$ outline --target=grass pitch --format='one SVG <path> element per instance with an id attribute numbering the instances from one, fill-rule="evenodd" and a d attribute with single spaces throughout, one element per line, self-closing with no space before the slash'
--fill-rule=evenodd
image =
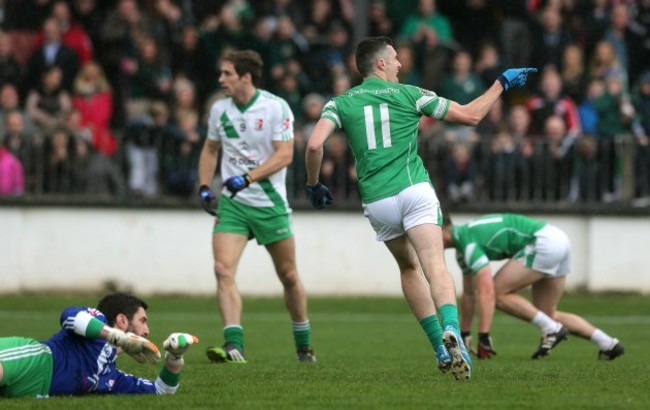
<path id="1" fill-rule="evenodd" d="M 115 396 L 36 399 L 0 399 L 0 409 L 46 408 L 51 409 L 190 409 L 414 409 L 437 408 L 453 409 L 650 409 L 650 384 L 648 378 L 650 354 L 650 298 L 636 295 L 565 295 L 559 308 L 580 314 L 608 333 L 620 339 L 626 348 L 626 354 L 613 362 L 598 362 L 596 345 L 572 336 L 543 360 L 534 361 L 529 358 L 537 346 L 539 335 L 534 327 L 498 312 L 492 333 L 498 356 L 492 360 L 475 361 L 472 381 L 460 382 L 438 371 L 432 350 L 424 334 L 401 298 L 310 298 L 310 313 L 314 346 L 319 362 L 310 364 L 296 362 L 289 319 L 281 298 L 245 298 L 243 322 L 249 363 L 245 365 L 210 364 L 204 354 L 205 347 L 222 343 L 221 325 L 214 298 L 175 296 L 148 297 L 151 339 L 160 346 L 168 334 L 174 331 L 190 332 L 200 337 L 200 343 L 188 352 L 179 390 L 175 396 Z M 101 295 L 21 295 L 0 297 L 0 336 L 20 335 L 43 339 L 57 331 L 60 312 L 67 306 L 95 305 Z M 125 355 L 119 359 L 119 367 L 128 372 L 152 379 L 158 374 L 158 367 L 138 364 Z"/>

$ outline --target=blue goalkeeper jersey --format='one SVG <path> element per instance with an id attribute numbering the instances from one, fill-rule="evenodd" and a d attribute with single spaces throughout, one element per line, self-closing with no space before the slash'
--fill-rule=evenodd
<path id="1" fill-rule="evenodd" d="M 91 393 L 106 394 L 137 394 L 158 393 L 156 383 L 146 379 L 136 377 L 121 371 L 116 367 L 117 349 L 101 338 L 87 338 L 74 333 L 74 322 L 77 315 L 82 312 L 88 313 L 107 324 L 105 316 L 95 308 L 78 308 L 72 307 L 64 310 L 60 318 L 61 330 L 49 339 L 42 342 L 51 348 L 54 366 L 49 396 L 72 395 L 79 395 Z"/>

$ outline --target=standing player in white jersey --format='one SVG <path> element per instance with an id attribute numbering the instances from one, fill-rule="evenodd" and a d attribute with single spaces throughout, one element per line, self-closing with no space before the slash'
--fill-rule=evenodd
<path id="1" fill-rule="evenodd" d="M 610 336 L 575 314 L 557 310 L 557 306 L 564 290 L 566 275 L 570 273 L 570 241 L 566 234 L 558 228 L 543 221 L 521 215 L 504 213 L 480 216 L 463 225 L 452 225 L 451 219 L 446 214 L 443 229 L 443 239 L 445 248 L 455 248 L 457 261 L 463 273 L 463 289 L 461 309 L 461 327 L 466 345 L 471 345 L 470 332 L 475 310 L 479 313 L 479 337 L 476 354 L 480 358 L 489 358 L 495 354 L 489 334 L 496 305 L 500 310 L 534 325 L 540 329 L 542 335 L 539 347 L 532 355 L 533 360 L 543 358 L 570 333 L 591 341 L 599 347 L 598 359 L 603 360 L 613 360 L 625 352 L 619 340 Z M 493 275 L 489 261 L 511 259 Z M 529 286 L 532 286 L 532 303 L 517 292 Z"/>
<path id="2" fill-rule="evenodd" d="M 442 120 L 475 126 L 486 114 L 504 90 L 524 85 L 528 74 L 536 69 L 512 69 L 505 71 L 486 93 L 464 106 L 438 96 L 434 92 L 398 83 L 397 75 L 401 66 L 391 40 L 385 37 L 372 37 L 361 41 L 356 50 L 356 66 L 364 79 L 363 83 L 328 102 L 308 142 L 306 156 L 307 190 L 313 205 L 320 209 L 333 202 L 329 191 L 319 180 L 324 143 L 335 129 L 344 129 L 354 155 L 364 211 L 377 235 L 377 240 L 384 242 L 394 257 L 400 270 L 402 289 L 412 311 L 427 335 L 436 353 L 439 368 L 444 372 L 451 370 L 456 379 L 465 380 L 471 377 L 471 360 L 460 335 L 454 282 L 445 265 L 441 230 L 442 218 L 439 202 L 418 152 L 417 142 L 419 118 L 424 115 Z M 442 328 L 436 315 L 436 307 L 441 316 Z"/>
<path id="3" fill-rule="evenodd" d="M 291 210 L 287 200 L 285 183 L 286 167 L 292 163 L 294 146 L 293 131 L 294 117 L 288 105 L 283 99 L 258 88 L 263 65 L 261 57 L 252 50 L 230 52 L 223 58 L 220 67 L 219 83 L 227 97 L 214 103 L 210 112 L 207 137 L 199 160 L 200 200 L 205 211 L 216 217 L 212 240 L 218 302 L 224 326 L 223 332 L 225 341 L 222 347 L 210 347 L 207 351 L 208 358 L 215 362 L 246 363 L 243 328 L 241 323 L 242 301 L 235 279 L 238 263 L 248 240 L 255 238 L 259 244 L 264 245 L 272 258 L 277 274 L 284 288 L 284 299 L 293 323 L 293 333 L 298 361 L 313 362 L 316 358 L 311 347 L 311 332 L 307 312 L 307 297 L 296 268 L 294 237 L 290 220 Z M 220 147 L 223 152 L 220 168 L 223 181 L 222 194 L 216 213 L 213 202 L 217 199 L 210 187 L 218 161 Z"/>

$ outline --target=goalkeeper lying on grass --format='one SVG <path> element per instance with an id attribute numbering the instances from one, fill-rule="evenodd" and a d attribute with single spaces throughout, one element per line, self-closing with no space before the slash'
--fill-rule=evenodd
<path id="1" fill-rule="evenodd" d="M 63 311 L 60 320 L 62 330 L 43 342 L 21 337 L 0 338 L 0 396 L 15 397 L 25 396 L 40 397 L 68 395 L 103 394 L 174 394 L 178 388 L 180 373 L 184 363 L 183 354 L 190 345 L 198 342 L 197 337 L 184 333 L 173 333 L 163 343 L 165 351 L 164 364 L 155 382 L 124 373 L 116 367 L 117 354 L 124 351 L 139 362 L 159 363 L 161 356 L 157 346 L 145 338 L 149 333 L 146 310 L 148 305 L 136 296 L 120 293 L 106 295 L 95 308 L 68 308 Z"/>

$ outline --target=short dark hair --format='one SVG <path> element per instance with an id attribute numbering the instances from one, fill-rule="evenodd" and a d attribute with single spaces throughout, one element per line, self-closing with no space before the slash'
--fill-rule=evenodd
<path id="1" fill-rule="evenodd" d="M 97 309 L 103 313 L 111 327 L 115 325 L 116 318 L 119 314 L 123 314 L 131 321 L 141 306 L 144 310 L 148 309 L 147 303 L 135 296 L 128 294 L 119 292 L 106 295 L 98 302 Z"/>
<path id="2" fill-rule="evenodd" d="M 261 81 L 262 71 L 264 64 L 260 55 L 256 52 L 252 50 L 242 50 L 238 51 L 232 51 L 228 52 L 223 56 L 222 61 L 227 61 L 233 64 L 235 70 L 240 77 L 248 73 L 251 75 L 253 85 L 258 87 Z"/>
<path id="3" fill-rule="evenodd" d="M 362 77 L 368 77 L 374 70 L 374 66 L 375 60 L 379 54 L 384 52 L 387 46 L 392 45 L 392 41 L 389 37 L 381 36 L 369 37 L 361 41 L 357 46 L 355 59 L 356 61 L 357 68 Z"/>

